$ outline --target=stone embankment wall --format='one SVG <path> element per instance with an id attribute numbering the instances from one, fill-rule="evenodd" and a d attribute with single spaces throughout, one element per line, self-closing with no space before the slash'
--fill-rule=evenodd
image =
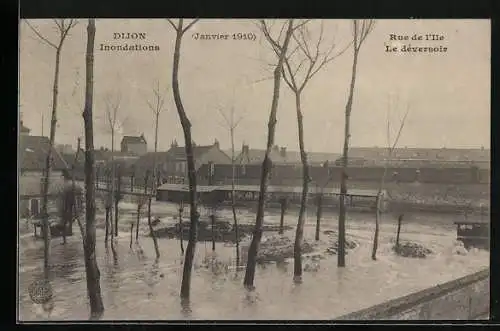
<path id="1" fill-rule="evenodd" d="M 337 318 L 339 320 L 468 320 L 479 319 L 480 317 L 489 315 L 490 297 L 490 277 L 489 268 L 476 273 L 415 293 L 399 298 L 356 312 L 351 313 Z"/>

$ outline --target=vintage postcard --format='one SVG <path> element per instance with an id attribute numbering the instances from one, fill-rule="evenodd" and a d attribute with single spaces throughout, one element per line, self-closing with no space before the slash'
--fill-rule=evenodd
<path id="1" fill-rule="evenodd" d="M 197 19 L 24 19 L 20 21 L 19 61 L 18 321 L 153 320 L 470 320 L 489 319 L 490 167 L 490 20 L 461 20 Z"/>

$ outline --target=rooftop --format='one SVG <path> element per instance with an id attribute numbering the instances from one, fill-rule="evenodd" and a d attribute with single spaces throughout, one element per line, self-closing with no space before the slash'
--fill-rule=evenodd
<path id="1" fill-rule="evenodd" d="M 19 141 L 19 151 L 20 168 L 23 170 L 41 170 L 45 169 L 45 165 L 47 154 L 50 148 L 50 142 L 48 137 L 40 136 L 23 136 Z M 68 169 L 67 163 L 57 151 L 56 149 L 52 147 L 52 170 L 64 170 Z"/>

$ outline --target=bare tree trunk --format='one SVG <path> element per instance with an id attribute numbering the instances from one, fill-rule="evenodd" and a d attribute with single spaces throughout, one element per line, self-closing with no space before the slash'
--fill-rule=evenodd
<path id="1" fill-rule="evenodd" d="M 141 213 L 141 205 L 139 202 L 137 205 L 137 210 L 136 227 L 136 242 L 138 242 L 139 232 L 140 215 Z"/>
<path id="2" fill-rule="evenodd" d="M 293 32 L 293 20 L 288 20 L 288 27 L 283 46 L 282 47 L 278 62 L 274 71 L 274 86 L 272 102 L 269 118 L 268 127 L 267 147 L 263 162 L 260 183 L 260 192 L 258 202 L 255 227 L 251 243 L 248 252 L 247 266 L 244 279 L 244 286 L 248 289 L 254 289 L 254 281 L 257 255 L 259 248 L 263 229 L 264 205 L 271 165 L 270 153 L 274 144 L 276 121 L 276 116 L 278 108 L 280 89 L 281 77 L 283 64 L 291 37 Z"/>
<path id="3" fill-rule="evenodd" d="M 99 318 L 104 313 L 104 306 L 102 301 L 100 283 L 100 274 L 96 259 L 95 248 L 96 239 L 95 218 L 95 208 L 94 161 L 93 122 L 92 114 L 93 98 L 93 74 L 95 27 L 95 19 L 89 19 L 88 27 L 87 29 L 88 33 L 86 59 L 86 85 L 85 108 L 83 115 L 85 130 L 85 181 L 86 203 L 86 227 L 84 245 L 85 264 L 87 284 L 87 288 L 90 304 L 91 314 L 91 318 Z"/>
<path id="4" fill-rule="evenodd" d="M 160 253 L 158 244 L 156 236 L 152 225 L 151 214 L 151 204 L 152 202 L 151 195 L 148 200 L 148 228 L 149 226 L 150 235 L 152 238 L 155 250 L 156 257 L 157 261 L 160 257 Z"/>
<path id="5" fill-rule="evenodd" d="M 134 223 L 131 223 L 130 234 L 130 242 L 129 246 L 131 250 L 132 249 L 133 237 L 133 233 Z"/>
<path id="6" fill-rule="evenodd" d="M 318 241 L 320 240 L 320 226 L 322 214 L 322 210 L 323 196 L 322 192 L 318 195 L 317 200 L 317 217 L 315 233 L 315 240 Z"/>
<path id="7" fill-rule="evenodd" d="M 215 244 L 215 215 L 211 214 L 213 215 L 210 215 L 211 223 L 211 228 L 212 246 L 212 250 L 214 253 L 216 249 Z"/>
<path id="8" fill-rule="evenodd" d="M 345 111 L 345 128 L 341 175 L 340 196 L 339 218 L 338 225 L 338 267 L 345 267 L 345 231 L 346 211 L 345 200 L 347 193 L 347 180 L 348 154 L 350 135 L 350 120 L 352 108 L 355 84 L 358 55 L 358 50 L 355 44 L 354 51 L 352 73 L 348 99 Z"/>
<path id="9" fill-rule="evenodd" d="M 148 225 L 151 237 L 154 245 L 157 261 L 160 257 L 160 253 L 156 235 L 153 228 L 151 218 L 151 209 L 152 199 L 153 193 L 156 193 L 156 189 L 158 185 L 156 178 L 158 178 L 157 163 L 156 157 L 158 140 L 158 129 L 159 115 L 162 108 L 158 108 L 155 114 L 155 138 L 154 149 L 155 155 L 153 171 L 154 171 L 152 185 L 153 188 L 150 193 L 148 201 Z"/>
<path id="10" fill-rule="evenodd" d="M 397 230 L 396 239 L 396 251 L 400 251 L 399 250 L 400 234 L 403 217 L 403 214 L 400 214 L 398 218 Z"/>
<path id="11" fill-rule="evenodd" d="M 303 233 L 307 203 L 308 188 L 310 179 L 309 176 L 309 168 L 307 160 L 307 155 L 305 151 L 303 125 L 303 116 L 301 110 L 300 92 L 296 92 L 295 95 L 298 130 L 299 146 L 303 170 L 301 202 L 296 230 L 294 249 L 294 279 L 297 283 L 301 281 L 302 273 L 302 253 L 301 249 L 303 238 Z"/>
<path id="12" fill-rule="evenodd" d="M 48 197 L 50 180 L 52 163 L 52 151 L 54 144 L 57 119 L 58 90 L 60 65 L 61 45 L 56 50 L 54 77 L 53 87 L 52 106 L 49 147 L 45 162 L 45 169 L 42 184 L 42 204 L 41 208 L 42 224 L 42 230 L 44 241 L 44 275 L 47 280 L 49 277 L 50 241 L 50 231 L 48 209 Z"/>
<path id="13" fill-rule="evenodd" d="M 376 255 L 378 247 L 379 231 L 380 208 L 381 200 L 381 193 L 379 192 L 377 193 L 376 202 L 376 210 L 375 227 L 374 238 L 372 252 L 371 258 L 375 261 L 376 259 Z"/>
<path id="14" fill-rule="evenodd" d="M 143 203 L 143 201 L 141 197 L 140 199 L 140 203 L 138 203 L 137 215 L 136 232 L 136 243 L 140 242 L 139 241 L 139 232 L 140 214 Z M 147 190 L 148 186 L 149 177 L 150 173 L 148 169 L 146 172 L 144 184 L 144 197 L 147 198 L 148 196 Z"/>
<path id="15" fill-rule="evenodd" d="M 183 212 L 183 208 L 181 205 L 179 208 L 179 231 L 180 243 L 181 253 L 184 254 L 183 239 L 183 233 L 184 235 L 183 227 L 182 216 Z"/>
<path id="16" fill-rule="evenodd" d="M 81 147 L 81 141 L 79 137 L 77 140 L 77 149 L 72 166 L 71 172 L 72 190 L 71 201 L 70 205 L 71 211 L 68 212 L 68 209 L 64 208 L 63 216 L 64 214 L 63 223 L 64 221 L 63 228 L 63 243 L 66 244 L 66 231 L 68 223 L 71 229 L 73 224 L 74 219 L 79 218 L 80 214 L 80 210 L 77 210 L 77 205 L 76 194 L 77 196 L 76 190 L 75 175 L 77 162 Z M 67 202 L 65 199 L 64 206 L 67 207 Z M 64 199 L 68 198 L 65 194 Z M 82 233 L 82 238 L 84 237 L 84 233 Z"/>
<path id="17" fill-rule="evenodd" d="M 235 125 L 233 120 L 230 127 L 231 145 L 231 168 L 232 172 L 231 183 L 231 204 L 233 219 L 233 224 L 235 236 L 236 262 L 236 267 L 240 266 L 240 258 L 239 237 L 239 229 L 237 215 L 236 210 L 235 187 L 235 177 L 236 173 L 235 164 L 235 157 L 234 134 L 234 127 Z M 233 119 L 234 111 L 231 118 Z"/>
<path id="18" fill-rule="evenodd" d="M 104 242 L 106 247 L 108 243 L 109 229 L 109 216 L 110 212 L 108 207 L 106 205 L 105 210 L 105 237 Z"/>
<path id="19" fill-rule="evenodd" d="M 113 162 L 113 167 L 115 176 L 113 177 L 113 181 L 117 180 L 116 181 L 116 190 L 114 193 L 114 200 L 115 220 L 114 218 L 115 224 L 115 237 L 119 236 L 118 235 L 118 231 L 119 213 L 119 205 L 120 197 L 121 191 L 120 193 L 121 187 L 121 173 L 120 175 L 121 170 L 120 169 L 116 170 L 115 165 Z"/>
<path id="20" fill-rule="evenodd" d="M 173 96 L 183 130 L 185 141 L 185 150 L 187 161 L 189 188 L 190 216 L 190 226 L 189 239 L 186 251 L 180 295 L 183 300 L 189 299 L 190 295 L 191 275 L 196 246 L 199 215 L 197 208 L 196 177 L 196 172 L 193 154 L 193 146 L 191 132 L 191 123 L 188 118 L 184 109 L 180 93 L 178 73 L 179 73 L 180 51 L 183 33 L 182 22 L 180 18 L 178 27 L 176 31 L 176 35 L 173 60 L 172 81 Z"/>
<path id="21" fill-rule="evenodd" d="M 281 199 L 280 200 L 281 213 L 280 217 L 279 234 L 284 234 L 284 218 L 287 206 L 286 198 L 283 198 Z"/>

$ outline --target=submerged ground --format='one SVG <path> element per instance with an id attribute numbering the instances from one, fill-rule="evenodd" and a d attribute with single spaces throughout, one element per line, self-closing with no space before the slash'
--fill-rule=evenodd
<path id="1" fill-rule="evenodd" d="M 401 233 L 401 240 L 419 243 L 431 249 L 434 253 L 424 259 L 397 257 L 392 250 L 396 229 L 396 219 L 391 215 L 384 215 L 381 227 L 378 261 L 372 261 L 370 257 L 374 220 L 371 214 L 349 213 L 347 224 L 347 237 L 359 244 L 346 255 L 346 267 L 340 270 L 336 265 L 336 255 L 325 255 L 325 259 L 314 261 L 315 267 L 304 273 L 302 285 L 293 284 L 293 264 L 272 264 L 258 267 L 255 280 L 256 292 L 247 293 L 242 286 L 244 272 L 234 269 L 234 247 L 217 242 L 216 254 L 229 268 L 210 268 L 203 262 L 211 256 L 211 242 L 198 242 L 191 289 L 192 296 L 190 307 L 181 308 L 179 296 L 183 257 L 180 252 L 180 242 L 175 239 L 159 239 L 161 255 L 159 263 L 155 263 L 153 244 L 150 238 L 142 235 L 140 239 L 140 247 L 129 248 L 129 236 L 130 222 L 136 218 L 133 204 L 121 203 L 120 233 L 117 246 L 118 260 L 113 260 L 110 250 L 105 250 L 103 229 L 98 229 L 97 254 L 101 277 L 101 288 L 106 311 L 103 320 L 180 319 L 329 319 L 472 273 L 489 265 L 489 252 L 475 249 L 464 255 L 457 254 L 453 221 L 459 216 L 424 214 L 406 214 Z M 19 246 L 19 320 L 64 320 L 87 319 L 89 310 L 87 297 L 81 238 L 75 225 L 74 234 L 65 246 L 59 237 L 52 240 L 53 287 L 55 292 L 54 308 L 50 314 L 31 301 L 28 294 L 28 285 L 42 274 L 43 242 L 32 237 L 31 232 L 21 235 Z M 163 223 L 177 222 L 170 215 L 176 214 L 175 206 L 154 202 L 154 214 L 161 217 Z M 321 240 L 326 243 L 329 239 L 322 231 L 336 230 L 337 212 L 325 212 L 323 216 Z M 305 241 L 314 242 L 315 211 L 309 211 L 305 232 Z M 243 223 L 254 223 L 254 213 L 239 210 L 239 220 Z M 266 224 L 279 222 L 279 211 L 268 211 L 265 220 Z M 288 212 L 285 224 L 294 226 L 297 220 L 296 212 Z M 218 213 L 219 218 L 231 220 L 231 210 L 223 210 Z M 289 230 L 284 235 L 293 238 L 295 230 Z M 102 215 L 98 215 L 98 221 L 102 222 Z M 141 233 L 146 233 L 143 225 Z"/>

